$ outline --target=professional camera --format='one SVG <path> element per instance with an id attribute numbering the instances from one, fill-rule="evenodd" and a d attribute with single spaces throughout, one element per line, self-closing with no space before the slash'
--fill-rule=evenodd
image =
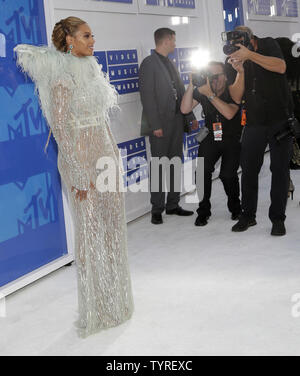
<path id="1" fill-rule="evenodd" d="M 200 86 L 206 85 L 207 81 L 207 78 L 210 78 L 211 74 L 208 70 L 200 70 L 192 74 L 192 79 L 193 85 L 197 87 L 202 87 Z"/>
<path id="2" fill-rule="evenodd" d="M 227 44 L 223 47 L 223 51 L 225 55 L 230 55 L 240 49 L 241 48 L 237 46 L 237 44 L 241 44 L 247 48 L 251 46 L 249 34 L 247 32 L 239 31 L 233 31 L 229 32 L 224 32 L 221 34 L 222 38 L 222 41 L 226 43 Z"/>
<path id="3" fill-rule="evenodd" d="M 297 140 L 300 136 L 300 124 L 298 120 L 294 117 L 288 119 L 288 123 L 285 129 L 284 129 L 276 134 L 275 137 L 277 141 L 280 141 L 285 138 L 290 136 L 294 136 Z"/>

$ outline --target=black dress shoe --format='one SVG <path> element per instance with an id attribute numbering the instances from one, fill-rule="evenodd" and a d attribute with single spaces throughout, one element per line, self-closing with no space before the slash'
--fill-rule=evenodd
<path id="1" fill-rule="evenodd" d="M 152 216 L 151 223 L 155 225 L 163 224 L 162 215 L 160 214 L 152 214 Z"/>
<path id="2" fill-rule="evenodd" d="M 197 226 L 202 227 L 207 225 L 208 223 L 209 216 L 204 216 L 198 215 L 197 219 L 196 217 L 195 226 Z"/>
<path id="3" fill-rule="evenodd" d="M 194 212 L 185 210 L 178 206 L 177 208 L 170 210 L 166 210 L 166 214 L 169 215 L 187 216 L 190 216 L 194 214 Z"/>
<path id="4" fill-rule="evenodd" d="M 240 211 L 239 213 L 232 213 L 231 218 L 231 219 L 235 221 L 235 220 L 239 220 L 241 215 Z"/>
<path id="5" fill-rule="evenodd" d="M 277 222 L 273 222 L 272 230 L 271 231 L 271 235 L 274 236 L 282 236 L 286 235 L 286 229 L 283 221 L 275 221 Z"/>
<path id="6" fill-rule="evenodd" d="M 251 219 L 241 216 L 238 223 L 233 226 L 232 229 L 233 232 L 242 232 L 246 231 L 249 227 L 254 226 L 258 223 L 256 221 L 255 219 Z"/>

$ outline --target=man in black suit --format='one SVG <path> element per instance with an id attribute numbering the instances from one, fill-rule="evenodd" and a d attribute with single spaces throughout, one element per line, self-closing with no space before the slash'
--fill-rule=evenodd
<path id="1" fill-rule="evenodd" d="M 186 116 L 181 113 L 180 108 L 181 100 L 184 94 L 185 89 L 177 69 L 168 57 L 168 55 L 174 52 L 176 45 L 176 36 L 173 30 L 167 28 L 157 29 L 154 35 L 155 39 L 156 48 L 152 55 L 145 58 L 140 67 L 140 91 L 143 108 L 141 135 L 149 136 L 152 157 L 162 158 L 166 156 L 170 160 L 175 157 L 182 158 L 183 148 L 183 138 L 185 125 L 193 120 L 193 128 L 198 127 L 198 123 L 192 113 Z M 162 174 L 162 170 L 160 173 L 160 187 L 159 192 L 151 192 L 152 216 L 152 224 L 163 224 L 162 213 L 166 208 L 166 214 L 171 215 L 188 216 L 193 214 L 193 212 L 184 210 L 179 206 L 180 196 L 180 192 L 175 187 L 174 177 L 175 173 L 171 165 L 171 179 L 170 189 L 165 204 L 165 195 L 163 187 Z"/>

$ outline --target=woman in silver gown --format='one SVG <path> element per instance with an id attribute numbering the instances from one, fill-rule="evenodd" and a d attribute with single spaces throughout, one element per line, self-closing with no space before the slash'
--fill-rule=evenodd
<path id="1" fill-rule="evenodd" d="M 114 88 L 109 83 L 93 55 L 94 39 L 89 26 L 83 21 L 75 17 L 70 17 L 57 23 L 53 31 L 52 40 L 56 48 L 38 47 L 27 45 L 18 45 L 15 49 L 20 67 L 34 80 L 39 96 L 40 104 L 58 145 L 58 169 L 68 190 L 69 198 L 75 229 L 75 256 L 77 268 L 78 286 L 79 319 L 78 324 L 80 336 L 85 337 L 102 329 L 119 325 L 131 317 L 133 310 L 133 303 L 127 253 L 126 225 L 124 199 L 120 183 L 121 166 L 119 160 L 119 151 L 108 124 L 108 112 L 115 105 L 117 96 Z M 98 173 L 96 166 L 100 157 L 111 157 L 117 167 L 116 192 L 100 192 L 96 189 Z"/>

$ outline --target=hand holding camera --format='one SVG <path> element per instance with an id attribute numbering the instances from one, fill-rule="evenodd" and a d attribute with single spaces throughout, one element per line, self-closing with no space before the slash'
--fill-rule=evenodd
<path id="1" fill-rule="evenodd" d="M 235 60 L 244 62 L 249 59 L 252 52 L 246 47 L 245 46 L 241 44 L 237 44 L 236 46 L 240 47 L 239 50 L 238 50 L 230 55 L 231 58 Z"/>
<path id="2" fill-rule="evenodd" d="M 247 32 L 239 31 L 233 31 L 229 32 L 223 32 L 221 36 L 222 36 L 222 40 L 227 44 L 223 47 L 223 51 L 226 56 L 232 55 L 237 52 L 242 52 L 241 56 L 238 58 L 236 55 L 236 59 L 241 60 L 247 60 L 242 58 L 242 55 L 246 56 L 246 50 L 251 50 L 251 41 L 249 36 Z"/>
<path id="3" fill-rule="evenodd" d="M 230 59 L 229 57 L 228 63 L 230 63 L 235 70 L 239 73 L 244 73 L 244 61 L 238 60 L 231 57 Z"/>
<path id="4" fill-rule="evenodd" d="M 207 69 L 203 69 L 192 73 L 190 77 L 190 82 L 192 82 L 193 86 L 197 87 L 198 88 L 203 86 L 207 84 L 207 80 L 210 74 Z"/>
<path id="5" fill-rule="evenodd" d="M 224 53 L 231 57 L 228 61 L 232 66 L 238 73 L 244 73 L 244 67 L 243 65 L 245 61 L 249 59 L 251 53 L 252 47 L 249 35 L 245 32 L 239 31 L 234 31 L 232 32 L 226 32 L 222 33 L 222 39 L 226 44 L 223 49 Z"/>

